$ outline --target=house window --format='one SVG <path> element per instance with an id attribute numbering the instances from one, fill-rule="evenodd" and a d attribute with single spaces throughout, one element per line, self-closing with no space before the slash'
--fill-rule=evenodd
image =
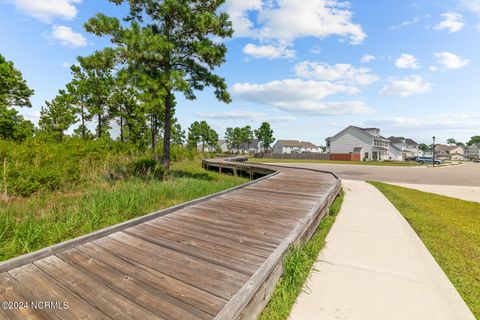
<path id="1" fill-rule="evenodd" d="M 367 152 L 365 152 L 364 157 L 366 159 L 370 158 L 369 157 L 369 153 Z"/>

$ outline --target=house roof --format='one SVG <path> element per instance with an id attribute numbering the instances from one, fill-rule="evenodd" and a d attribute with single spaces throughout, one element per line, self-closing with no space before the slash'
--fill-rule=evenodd
<path id="1" fill-rule="evenodd" d="M 407 138 L 406 141 L 407 144 L 410 145 L 419 145 L 417 142 L 411 139 Z"/>
<path id="2" fill-rule="evenodd" d="M 259 145 L 259 140 L 257 139 L 253 139 L 248 145 L 244 143 L 240 145 L 240 149 L 258 149 Z"/>
<path id="3" fill-rule="evenodd" d="M 453 145 L 448 145 L 440 144 L 436 144 L 435 147 L 438 150 L 439 149 L 451 151 L 452 150 L 459 148 L 461 146 Z"/>
<path id="4" fill-rule="evenodd" d="M 413 140 L 413 139 L 401 137 L 396 137 L 392 136 L 387 139 L 391 141 L 392 142 L 403 142 L 407 144 L 408 145 L 418 145 L 418 143 Z"/>
<path id="5" fill-rule="evenodd" d="M 326 141 L 328 141 L 338 136 L 345 131 L 350 128 L 353 128 L 357 130 L 370 137 L 384 139 L 384 140 L 388 140 L 388 139 L 380 135 L 378 136 L 374 135 L 367 131 L 368 130 L 381 130 L 377 128 L 363 128 L 356 126 L 350 125 L 339 132 L 333 136 L 326 139 Z"/>
<path id="6" fill-rule="evenodd" d="M 295 140 L 278 140 L 279 143 L 286 147 L 294 147 L 313 148 L 318 148 L 316 145 L 310 142 L 301 141 Z"/>

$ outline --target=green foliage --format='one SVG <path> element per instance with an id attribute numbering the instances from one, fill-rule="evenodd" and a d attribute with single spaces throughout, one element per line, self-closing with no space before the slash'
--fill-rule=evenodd
<path id="1" fill-rule="evenodd" d="M 39 124 L 40 129 L 46 133 L 51 135 L 58 141 L 63 141 L 64 131 L 66 130 L 72 125 L 78 121 L 75 108 L 73 106 L 73 100 L 71 95 L 67 94 L 64 90 L 60 90 L 58 95 L 50 102 L 46 101 L 46 108 L 42 108 L 40 115 Z"/>
<path id="2" fill-rule="evenodd" d="M 480 135 L 475 136 L 471 137 L 471 139 L 467 142 L 467 146 L 471 146 L 469 145 L 480 143 Z"/>
<path id="3" fill-rule="evenodd" d="M 128 168 L 130 173 L 134 176 L 141 177 L 146 177 L 153 176 L 151 177 L 161 178 L 164 174 L 164 170 L 162 166 L 155 159 L 149 158 L 140 158 L 130 163 Z"/>
<path id="4" fill-rule="evenodd" d="M 419 148 L 419 150 L 426 151 L 427 151 L 431 148 L 426 144 L 424 143 L 420 143 Z"/>
<path id="5" fill-rule="evenodd" d="M 0 139 L 4 139 L 16 141 L 22 141 L 33 136 L 34 130 L 34 124 L 30 121 L 24 119 L 24 117 L 19 114 L 17 110 L 4 107 L 0 107 Z"/>
<path id="6" fill-rule="evenodd" d="M 4 260 L 89 233 L 102 228 L 138 217 L 157 210 L 227 189 L 246 182 L 246 179 L 207 171 L 203 170 L 199 160 L 174 163 L 171 178 L 165 181 L 157 179 L 135 179 L 112 181 L 107 184 L 99 182 L 91 183 L 80 188 L 74 188 L 67 192 L 48 192 L 38 193 L 28 198 L 3 203 L 0 207 L 0 261 Z M 114 149 L 119 147 L 116 142 L 110 146 Z M 110 164 L 117 163 L 118 156 Z M 90 146 L 91 150 L 98 147 Z M 102 152 L 99 156 L 106 157 Z"/>
<path id="7" fill-rule="evenodd" d="M 6 60 L 0 53 L 0 138 L 13 140 L 17 141 L 21 141 L 33 135 L 34 127 L 33 123 L 25 119 L 12 107 L 31 107 L 30 97 L 35 93 L 28 87 L 19 70 L 15 68 L 13 62 Z"/>
<path id="8" fill-rule="evenodd" d="M 457 143 L 457 142 L 454 138 L 451 138 L 447 139 L 447 144 L 452 145 L 456 145 Z"/>
<path id="9" fill-rule="evenodd" d="M 25 107 L 31 107 L 30 97 L 33 95 L 34 91 L 28 87 L 20 71 L 14 67 L 13 62 L 6 60 L 0 53 L 0 109 L 14 107 L 12 106 Z"/>
<path id="10" fill-rule="evenodd" d="M 480 230 L 480 203 L 461 200 L 377 182 L 370 182 L 386 196 L 407 220 L 422 240 L 476 317 L 480 318 Z"/>
<path id="11" fill-rule="evenodd" d="M 268 151 L 271 146 L 271 145 L 275 140 L 273 133 L 274 133 L 269 123 L 267 122 L 263 122 L 259 128 L 259 129 L 255 130 L 255 135 L 261 144 L 264 151 Z"/>
<path id="12" fill-rule="evenodd" d="M 215 149 L 218 143 L 218 135 L 215 130 L 210 127 L 206 121 L 202 121 L 200 122 L 196 121 L 191 124 L 188 130 L 188 143 L 190 148 L 196 148 L 199 143 L 203 144 L 202 145 L 202 152 L 206 151 L 205 150 L 205 146 L 209 147 L 209 149 Z"/>
<path id="13" fill-rule="evenodd" d="M 69 138 L 62 143 L 52 143 L 52 141 L 38 138 L 28 140 L 20 144 L 9 141 L 0 141 L 0 163 L 5 166 L 0 172 L 0 182 L 5 196 L 28 196 L 38 191 L 44 190 L 48 191 L 62 189 L 88 180 L 94 177 L 95 171 L 102 167 L 108 166 L 113 162 L 139 154 L 132 146 L 113 142 L 107 139 L 86 142 L 79 139 Z"/>
<path id="14" fill-rule="evenodd" d="M 157 148 L 156 137 L 159 127 L 163 128 L 163 147 L 164 167 L 168 173 L 170 162 L 170 150 L 172 123 L 174 112 L 176 92 L 182 93 L 187 99 L 195 99 L 195 92 L 209 86 L 213 87 L 218 101 L 231 102 L 224 79 L 213 73 L 214 69 L 221 65 L 225 60 L 226 46 L 217 40 L 232 36 L 233 31 L 227 14 L 219 11 L 224 1 L 216 1 L 166 0 L 162 1 L 148 0 L 134 1 L 110 0 L 117 5 L 128 3 L 130 13 L 121 21 L 117 18 L 98 14 L 86 23 L 86 30 L 97 35 L 110 37 L 114 47 L 96 53 L 98 60 L 102 56 L 104 61 L 114 61 L 118 74 L 130 79 L 132 86 L 150 118 L 153 151 Z"/>
<path id="15" fill-rule="evenodd" d="M 283 260 L 284 274 L 277 285 L 270 301 L 259 317 L 259 320 L 286 320 L 311 271 L 320 251 L 325 245 L 325 239 L 332 226 L 335 221 L 336 216 L 340 210 L 343 200 L 343 192 L 332 204 L 329 210 L 329 215 L 324 218 L 320 223 L 315 233 L 309 241 L 305 244 L 291 248 Z"/>

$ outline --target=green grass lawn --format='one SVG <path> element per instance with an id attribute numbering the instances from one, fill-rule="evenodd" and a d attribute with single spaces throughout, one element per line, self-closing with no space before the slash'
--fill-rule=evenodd
<path id="1" fill-rule="evenodd" d="M 420 237 L 454 285 L 477 319 L 480 319 L 480 203 L 465 201 L 386 184 L 377 182 L 370 182 L 376 187 L 388 198 L 407 220 Z"/>
<path id="2" fill-rule="evenodd" d="M 329 211 L 329 215 L 322 220 L 313 236 L 306 244 L 291 248 L 283 260 L 284 273 L 276 287 L 271 299 L 266 307 L 263 311 L 258 320 L 285 320 L 288 316 L 310 273 L 320 251 L 325 246 L 325 239 L 333 224 L 340 209 L 343 199 L 343 192 L 332 204 Z"/>
<path id="3" fill-rule="evenodd" d="M 309 163 L 332 164 L 338 164 L 357 165 L 361 165 L 384 166 L 404 166 L 408 167 L 415 166 L 419 166 L 421 165 L 413 162 L 388 161 L 379 162 L 371 161 L 343 161 L 321 160 L 295 159 L 280 159 L 258 158 L 249 158 L 248 161 L 255 163 Z"/>
<path id="4" fill-rule="evenodd" d="M 0 202 L 0 261 L 4 260 L 48 246 L 121 222 L 164 208 L 239 185 L 248 180 L 242 178 L 206 171 L 201 168 L 201 160 L 190 161 L 186 160 L 173 165 L 172 177 L 167 182 L 154 179 L 145 180 L 133 178 L 124 180 L 112 181 L 107 180 L 62 191 L 52 192 L 48 191 L 37 193 L 27 198 L 19 198 L 4 202 Z"/>

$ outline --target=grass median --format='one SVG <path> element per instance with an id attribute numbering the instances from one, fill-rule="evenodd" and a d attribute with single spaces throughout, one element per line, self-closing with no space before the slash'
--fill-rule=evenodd
<path id="1" fill-rule="evenodd" d="M 330 208 L 329 213 L 320 223 L 316 231 L 310 240 L 305 244 L 291 248 L 283 260 L 283 265 L 284 273 L 276 287 L 271 299 L 259 318 L 259 320 L 282 320 L 287 319 L 298 296 L 301 292 L 321 249 L 325 246 L 325 239 L 333 224 L 340 209 L 343 199 L 343 193 L 342 191 L 332 204 Z"/>
<path id="2" fill-rule="evenodd" d="M 391 185 L 377 182 L 370 182 L 386 196 L 406 219 L 419 236 L 447 275 L 475 316 L 480 320 L 480 203 L 466 201 Z"/>

